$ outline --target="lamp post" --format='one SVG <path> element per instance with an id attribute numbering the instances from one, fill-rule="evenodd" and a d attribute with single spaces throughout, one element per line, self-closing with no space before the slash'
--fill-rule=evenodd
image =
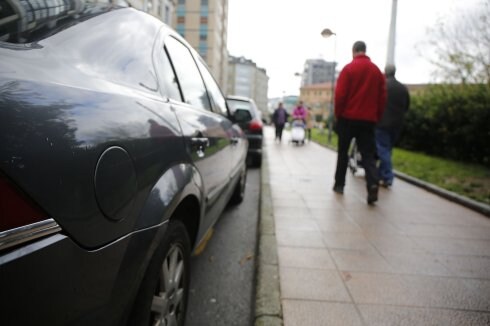
<path id="1" fill-rule="evenodd" d="M 299 78 L 300 82 L 299 83 L 299 93 L 298 98 L 301 99 L 301 95 L 302 81 L 302 74 L 298 72 L 295 72 L 294 75 L 295 77 Z"/>
<path id="2" fill-rule="evenodd" d="M 331 144 L 332 135 L 333 119 L 334 102 L 335 82 L 335 69 L 336 63 L 335 65 L 336 47 L 336 39 L 335 37 L 334 48 L 333 69 L 332 73 L 331 86 L 331 96 L 330 101 L 331 99 L 328 121 L 328 144 Z M 329 28 L 325 28 L 321 33 L 322 37 L 327 38 L 331 37 L 332 36 L 336 36 L 336 33 L 335 33 L 331 30 Z"/>
<path id="3" fill-rule="evenodd" d="M 395 54 L 396 32 L 396 27 L 397 5 L 397 0 L 392 0 L 392 5 L 391 18 L 389 32 L 388 46 L 387 53 L 387 60 L 386 65 L 395 65 Z"/>
<path id="4" fill-rule="evenodd" d="M 302 73 L 296 72 L 294 74 L 295 77 L 299 77 L 301 78 L 300 81 L 300 88 L 302 85 L 302 76 L 304 75 L 300 74 Z"/>
<path id="5" fill-rule="evenodd" d="M 304 75 L 300 74 L 302 73 L 296 72 L 294 73 L 294 77 L 300 78 L 299 79 L 299 96 L 301 96 L 301 89 L 303 85 L 301 84 L 303 84 L 302 81 L 302 76 Z"/>

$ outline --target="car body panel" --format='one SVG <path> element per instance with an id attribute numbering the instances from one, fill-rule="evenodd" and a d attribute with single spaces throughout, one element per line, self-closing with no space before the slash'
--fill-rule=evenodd
<path id="1" fill-rule="evenodd" d="M 67 67 L 85 67 L 84 63 L 95 58 L 83 47 L 91 44 L 81 38 L 79 46 L 75 45 L 76 25 L 74 30 L 68 29 L 38 44 L 47 48 L 1 52 L 0 81 L 5 108 L 0 111 L 0 120 L 13 122 L 4 126 L 9 130 L 1 134 L 0 168 L 6 173 L 52 216 L 56 217 L 57 222 L 82 245 L 91 248 L 105 244 L 133 230 L 139 210 L 152 185 L 147 182 L 156 178 L 145 176 L 150 171 L 161 175 L 173 161 L 185 161 L 184 157 L 174 157 L 170 160 L 166 154 L 170 150 L 178 155 L 182 140 L 176 117 L 166 103 L 143 87 L 141 93 L 130 87 L 111 82 L 121 73 L 116 64 L 113 70 L 107 68 L 105 80 L 91 69 L 83 68 L 79 70 Z M 93 188 L 96 162 L 105 149 L 114 145 L 122 146 L 134 158 L 138 187 L 134 205 L 128 209 L 128 216 L 116 225 L 105 217 L 98 207 Z M 50 75 L 37 72 L 43 67 L 56 67 L 60 57 L 66 58 L 76 56 L 80 61 L 50 70 Z M 96 28 L 104 17 L 96 16 L 92 25 L 89 20 L 80 25 Z M 123 16 L 116 19 L 126 19 L 125 10 L 117 10 L 107 16 Z M 159 124 L 159 136 L 153 136 L 152 120 Z M 60 43 L 64 45 L 60 54 L 50 49 Z M 148 60 L 141 64 L 151 64 L 151 51 L 148 51 Z M 48 51 L 51 55 L 37 55 L 37 51 Z M 18 112 L 15 108 L 20 106 L 31 108 Z M 111 32 L 98 32 L 110 38 Z M 152 32 L 157 33 L 159 26 L 155 26 Z M 27 66 L 15 64 L 20 61 Z M 82 60 L 83 52 L 88 56 Z M 153 84 L 158 85 L 155 76 Z M 86 32 L 94 32 L 89 27 Z M 120 51 L 127 54 L 130 50 Z M 102 42 L 107 40 L 100 36 Z M 152 47 L 148 40 L 146 45 Z M 81 74 L 88 79 L 80 78 Z M 77 174 L 72 173 L 75 167 Z M 68 49 L 75 52 L 69 54 Z M 37 149 L 32 151 L 31 146 Z"/>
<path id="2" fill-rule="evenodd" d="M 198 235 L 198 242 L 215 222 L 228 202 L 231 190 L 239 175 L 239 169 L 233 169 L 232 166 L 242 166 L 241 162 L 235 159 L 237 149 L 231 138 L 241 138 L 239 153 L 245 153 L 247 144 L 244 140 L 244 135 L 236 133 L 236 126 L 228 118 L 230 114 L 225 115 L 213 113 L 213 105 L 209 97 L 204 94 L 199 99 L 210 109 L 206 110 L 197 108 L 187 103 L 175 101 L 169 98 L 169 102 L 179 121 L 182 134 L 188 152 L 201 175 L 204 189 L 206 193 L 204 200 L 204 213 L 202 217 L 202 226 Z M 173 64 L 175 77 L 180 80 L 182 71 L 178 69 L 179 65 L 197 64 L 198 56 L 194 49 L 189 48 L 178 58 L 168 50 L 169 42 L 173 42 L 173 47 L 178 46 L 183 42 L 182 38 L 174 34 L 170 34 L 166 28 L 160 31 L 159 40 L 155 44 L 153 57 L 155 62 L 159 62 L 159 56 L 165 56 Z M 162 84 L 165 84 L 161 72 L 157 71 L 157 75 Z M 208 86 L 203 79 L 200 87 L 206 90 Z M 197 70 L 202 74 L 201 67 L 196 66 Z M 158 70 L 164 68 L 160 65 L 156 64 Z M 186 93 L 181 89 L 185 100 Z M 187 61 L 181 57 L 187 55 Z"/>
<path id="3" fill-rule="evenodd" d="M 49 320 L 49 325 L 86 325 L 87 320 L 96 325 L 119 325 L 126 317 L 125 310 L 130 307 L 131 298 L 137 290 L 138 280 L 143 277 L 145 262 L 150 254 L 144 249 L 159 235 L 164 233 L 166 225 L 160 227 L 155 227 L 149 230 L 145 230 L 124 238 L 110 245 L 94 251 L 87 251 L 77 245 L 66 236 L 57 234 L 25 246 L 19 256 L 19 250 L 1 257 L 1 273 L 4 280 L 22 280 L 22 284 L 13 284 L 12 288 L 2 283 L 2 303 L 17 302 L 17 305 L 8 304 L 8 309 L 2 309 L 0 320 L 1 325 L 28 325 L 35 324 L 33 318 L 40 322 Z M 36 277 L 32 277 L 32 267 L 35 267 Z M 45 261 L 49 257 L 57 257 L 56 260 Z M 26 305 L 29 305 L 29 314 L 25 313 Z"/>
<path id="4" fill-rule="evenodd" d="M 243 170 L 248 143 L 241 129 L 231 121 L 230 112 L 197 109 L 191 104 L 169 98 L 161 78 L 161 68 L 155 60 L 168 35 L 184 43 L 196 60 L 198 54 L 173 31 L 155 18 L 136 10 L 94 6 L 78 13 L 69 24 L 53 31 L 44 38 L 25 44 L 0 43 L 0 178 L 5 178 L 42 209 L 45 215 L 57 223 L 54 234 L 6 248 L 1 240 L 5 232 L 0 232 L 0 300 L 3 304 L 0 324 L 101 325 L 117 325 L 124 324 L 150 260 L 165 235 L 168 222 L 182 206 L 192 202 L 197 208 L 193 216 L 182 216 L 195 247 L 221 214 L 231 196 Z M 29 314 L 25 314 L 25 306 L 29 306 Z"/>
<path id="5" fill-rule="evenodd" d="M 240 122 L 239 124 L 245 133 L 249 143 L 248 152 L 248 158 L 253 160 L 256 162 L 260 162 L 262 156 L 263 136 L 263 132 L 262 127 L 258 130 L 250 130 L 250 122 L 253 120 L 260 122 L 262 124 L 261 114 L 256 105 L 253 99 L 241 96 L 231 95 L 227 97 L 227 102 L 230 108 L 231 114 L 233 114 L 236 109 L 241 108 L 250 111 L 252 119 L 249 121 Z"/>

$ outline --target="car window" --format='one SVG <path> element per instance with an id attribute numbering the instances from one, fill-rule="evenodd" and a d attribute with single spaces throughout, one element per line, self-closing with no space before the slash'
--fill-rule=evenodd
<path id="1" fill-rule="evenodd" d="M 227 116 L 226 101 L 220 89 L 215 80 L 205 65 L 199 60 L 196 61 L 201 72 L 207 88 L 209 94 L 212 102 L 213 110 L 217 113 Z"/>
<path id="2" fill-rule="evenodd" d="M 207 110 L 211 110 L 211 107 L 205 86 L 195 62 L 188 48 L 183 44 L 174 38 L 170 36 L 166 41 L 166 46 L 180 85 L 185 102 L 195 107 Z"/>
<path id="3" fill-rule="evenodd" d="M 252 115 L 250 111 L 243 108 L 238 108 L 234 113 L 235 120 L 240 123 L 243 122 L 247 122 L 251 120 L 252 120 Z"/>
<path id="4" fill-rule="evenodd" d="M 157 57 L 157 59 L 159 62 L 159 73 L 163 80 L 163 89 L 164 95 L 174 100 L 178 101 L 182 101 L 182 99 L 177 79 L 165 48 L 164 47 Z"/>
<path id="5" fill-rule="evenodd" d="M 254 110 L 253 106 L 250 102 L 239 100 L 229 99 L 227 100 L 230 110 L 231 114 L 235 114 L 234 113 L 238 108 L 245 109 L 249 111 L 253 114 L 254 114 Z"/>

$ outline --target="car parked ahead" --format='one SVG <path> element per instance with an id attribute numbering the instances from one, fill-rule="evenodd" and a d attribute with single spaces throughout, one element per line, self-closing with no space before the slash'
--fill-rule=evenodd
<path id="1" fill-rule="evenodd" d="M 233 113 L 238 109 L 250 112 L 247 116 L 246 112 L 241 112 L 239 121 L 237 121 L 240 126 L 244 131 L 249 142 L 247 161 L 250 165 L 256 166 L 260 166 L 262 161 L 263 131 L 263 122 L 261 117 L 261 113 L 257 107 L 253 99 L 245 97 L 232 95 L 234 96 L 227 96 L 227 100 L 230 111 Z"/>
<path id="2" fill-rule="evenodd" d="M 203 61 L 187 42 L 159 20 L 137 10 L 77 1 L 10 0 L 1 4 L 0 37 L 0 292 L 0 325 L 183 325 L 189 288 L 189 256 L 217 220 L 228 203 L 239 203 L 243 199 L 247 169 L 245 162 L 248 145 L 247 139 L 227 107 L 226 101 Z"/>

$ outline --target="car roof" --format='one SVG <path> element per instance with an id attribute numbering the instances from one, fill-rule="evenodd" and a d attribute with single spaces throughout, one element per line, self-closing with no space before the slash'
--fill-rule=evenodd
<path id="1" fill-rule="evenodd" d="M 253 102 L 255 104 L 254 100 L 251 98 L 246 97 L 244 96 L 234 95 L 231 95 L 227 96 L 227 99 L 238 100 L 242 101 Z"/>

